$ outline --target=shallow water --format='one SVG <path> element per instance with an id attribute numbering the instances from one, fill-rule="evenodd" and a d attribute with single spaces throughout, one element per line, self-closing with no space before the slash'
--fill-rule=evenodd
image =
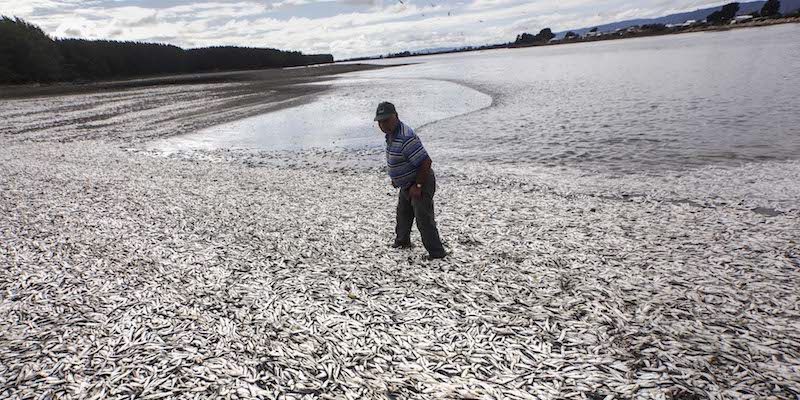
<path id="1" fill-rule="evenodd" d="M 312 148 L 381 148 L 382 136 L 371 119 L 376 104 L 383 100 L 394 101 L 403 119 L 416 128 L 434 158 L 509 164 L 530 163 L 625 173 L 630 172 L 676 170 L 706 165 L 731 165 L 770 160 L 797 159 L 800 155 L 800 99 L 795 83 L 800 66 L 800 25 L 795 25 L 536 48 L 492 51 L 379 61 L 383 63 L 418 63 L 413 65 L 356 73 L 333 83 L 333 89 L 311 104 L 213 128 L 168 142 L 172 148 L 216 148 L 235 147 L 274 150 Z"/>
<path id="2" fill-rule="evenodd" d="M 155 143 L 157 147 L 169 151 L 188 149 L 210 150 L 224 148 L 298 151 L 306 149 L 345 148 L 369 148 L 381 143 L 384 137 L 373 118 L 378 99 L 389 99 L 406 105 L 400 112 L 404 121 L 417 128 L 429 123 L 468 113 L 491 105 L 492 100 L 490 96 L 462 85 L 442 80 L 412 79 L 382 79 L 378 76 L 366 79 L 340 79 L 335 82 L 335 89 L 316 97 L 312 101 L 300 106 L 285 109 L 202 130 L 194 134 L 166 139 Z"/>

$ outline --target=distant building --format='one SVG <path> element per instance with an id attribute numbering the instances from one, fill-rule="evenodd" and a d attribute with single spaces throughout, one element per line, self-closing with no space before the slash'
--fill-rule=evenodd
<path id="1" fill-rule="evenodd" d="M 681 25 L 684 27 L 689 27 L 694 25 L 698 22 L 695 20 L 688 20 Z"/>
<path id="2" fill-rule="evenodd" d="M 731 24 L 734 24 L 744 22 L 754 18 L 752 15 L 742 15 L 740 16 L 736 16 L 732 21 L 731 19 Z"/>

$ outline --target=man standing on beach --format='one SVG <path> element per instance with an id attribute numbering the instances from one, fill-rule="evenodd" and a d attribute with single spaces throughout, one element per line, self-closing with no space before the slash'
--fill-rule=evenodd
<path id="1" fill-rule="evenodd" d="M 396 237 L 392 248 L 411 248 L 410 236 L 414 219 L 421 235 L 423 243 L 429 254 L 428 259 L 444 258 L 446 254 L 440 239 L 434 216 L 433 197 L 436 189 L 435 176 L 431 167 L 432 162 L 421 141 L 411 128 L 400 121 L 394 105 L 388 102 L 383 102 L 378 105 L 375 120 L 385 135 L 388 172 L 394 188 L 400 188 L 396 219 Z"/>

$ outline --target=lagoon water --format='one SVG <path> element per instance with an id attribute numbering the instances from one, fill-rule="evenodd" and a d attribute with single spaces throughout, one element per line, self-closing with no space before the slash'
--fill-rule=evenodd
<path id="1" fill-rule="evenodd" d="M 378 101 L 394 101 L 402 119 L 415 128 L 432 154 L 440 159 L 509 164 L 529 163 L 622 173 L 679 170 L 706 165 L 738 165 L 749 162 L 800 158 L 800 92 L 796 87 L 800 71 L 800 24 L 783 26 L 522 49 L 498 50 L 378 61 L 385 64 L 414 64 L 352 74 L 333 80 L 332 89 L 307 104 L 215 127 L 158 144 L 169 149 L 243 148 L 269 150 L 293 150 L 315 148 L 372 149 L 379 155 L 384 138 L 371 118 Z"/>

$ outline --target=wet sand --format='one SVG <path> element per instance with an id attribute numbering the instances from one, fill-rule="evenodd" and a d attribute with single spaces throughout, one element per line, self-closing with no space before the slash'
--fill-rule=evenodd
<path id="1" fill-rule="evenodd" d="M 204 73 L 168 75 L 96 82 L 43 84 L 9 85 L 0 85 L 0 99 L 7 99 L 92 93 L 113 91 L 123 89 L 173 85 L 226 83 L 249 82 L 254 90 L 262 90 L 266 88 L 279 87 L 293 84 L 313 81 L 323 77 L 350 72 L 381 68 L 382 66 L 354 63 L 348 64 L 325 64 L 305 67 Z"/>
<path id="2" fill-rule="evenodd" d="M 332 79 L 338 74 L 386 67 L 361 64 L 339 65 L 334 64 L 300 68 L 168 76 L 77 85 L 9 86 L 0 87 L 0 99 L 6 99 L 4 109 L 0 111 L 0 134 L 6 140 L 40 141 L 65 141 L 90 139 L 140 141 L 172 136 L 195 131 L 206 127 L 312 101 L 314 96 L 328 89 L 324 84 L 304 85 Z"/>

